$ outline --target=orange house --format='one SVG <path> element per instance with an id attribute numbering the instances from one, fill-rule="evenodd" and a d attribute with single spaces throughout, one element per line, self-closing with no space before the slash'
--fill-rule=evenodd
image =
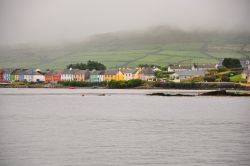
<path id="1" fill-rule="evenodd" d="M 51 70 L 53 71 L 49 71 L 49 72 L 45 74 L 45 82 L 53 82 L 51 83 L 56 82 L 57 82 L 61 80 L 61 73 L 63 73 L 63 70 Z"/>

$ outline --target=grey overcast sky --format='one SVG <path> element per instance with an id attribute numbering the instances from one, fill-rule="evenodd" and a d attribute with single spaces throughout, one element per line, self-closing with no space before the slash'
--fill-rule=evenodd
<path id="1" fill-rule="evenodd" d="M 250 0 L 0 0 L 0 44 L 5 44 L 37 42 L 46 42 L 67 41 L 82 40 L 87 37 L 97 33 L 101 33 L 137 29 L 141 29 L 161 25 L 168 25 L 172 27 L 177 27 L 183 29 L 203 29 L 250 30 Z"/>

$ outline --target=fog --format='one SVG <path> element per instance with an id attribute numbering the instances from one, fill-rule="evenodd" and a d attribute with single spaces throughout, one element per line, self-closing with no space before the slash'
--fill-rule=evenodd
<path id="1" fill-rule="evenodd" d="M 44 43 L 83 40 L 94 34 L 131 30 L 138 30 L 161 25 L 166 25 L 185 30 L 191 30 L 195 29 L 204 30 L 245 31 L 250 29 L 250 24 L 249 20 L 250 12 L 250 1 L 246 0 L 169 0 L 0 0 L 0 44 L 35 43 Z"/>

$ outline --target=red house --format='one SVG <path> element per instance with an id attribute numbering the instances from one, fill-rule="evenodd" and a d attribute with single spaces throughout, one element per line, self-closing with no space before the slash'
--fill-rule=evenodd
<path id="1" fill-rule="evenodd" d="M 0 81 L 4 79 L 3 78 L 4 70 L 2 69 L 0 69 Z"/>
<path id="2" fill-rule="evenodd" d="M 52 83 L 57 82 L 61 80 L 61 72 L 62 74 L 64 70 L 53 70 L 49 71 L 49 72 L 45 74 L 45 82 L 49 83 L 50 81 Z"/>

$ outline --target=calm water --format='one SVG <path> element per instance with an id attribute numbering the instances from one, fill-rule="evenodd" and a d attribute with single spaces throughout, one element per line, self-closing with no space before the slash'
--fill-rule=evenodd
<path id="1" fill-rule="evenodd" d="M 46 89 L 0 89 L 0 166 L 85 166 L 111 165 L 115 166 L 140 165 L 183 165 L 198 166 L 202 165 L 233 166 L 250 165 L 250 98 L 240 97 L 170 97 L 144 96 L 149 91 L 141 90 L 68 90 Z M 109 93 L 109 96 L 97 96 L 98 93 Z M 81 93 L 85 93 L 87 95 L 82 98 Z"/>

